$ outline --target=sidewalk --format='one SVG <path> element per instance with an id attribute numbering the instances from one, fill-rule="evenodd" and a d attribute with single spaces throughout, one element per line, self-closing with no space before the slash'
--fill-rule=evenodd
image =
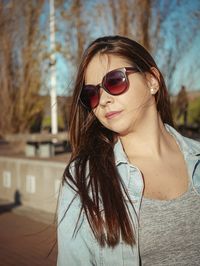
<path id="1" fill-rule="evenodd" d="M 13 211 L 9 212 L 4 212 L 0 214 L 0 266 L 56 266 L 57 245 L 54 246 L 56 239 L 56 229 L 54 225 L 49 223 L 49 217 L 46 218 L 45 222 L 39 221 L 42 216 L 39 213 L 39 217 L 38 221 L 34 220 L 30 217 L 32 216 L 28 214 L 28 210 L 24 210 L 23 207 L 19 207 L 19 208 Z M 53 249 L 49 256 L 48 255 L 52 248 Z M 43 213 L 43 217 L 45 216 Z"/>

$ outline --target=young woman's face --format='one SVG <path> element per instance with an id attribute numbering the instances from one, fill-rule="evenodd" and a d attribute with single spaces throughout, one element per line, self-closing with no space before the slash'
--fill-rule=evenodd
<path id="1" fill-rule="evenodd" d="M 101 88 L 100 91 L 100 98 L 99 103 L 97 107 L 93 109 L 94 114 L 101 123 L 107 128 L 123 136 L 135 130 L 138 123 L 145 122 L 148 116 L 149 110 L 153 105 L 155 111 L 155 100 L 151 93 L 151 89 L 158 83 L 155 77 L 151 74 L 145 75 L 138 72 L 134 73 L 129 73 L 128 76 L 129 83 L 129 87 L 123 94 L 115 96 L 108 93 Z M 130 63 L 129 63 L 123 58 L 118 56 L 112 55 L 101 55 L 97 54 L 90 62 L 86 70 L 85 84 L 96 85 L 102 82 L 102 78 L 106 75 L 105 74 L 115 69 L 126 67 L 131 67 Z"/>

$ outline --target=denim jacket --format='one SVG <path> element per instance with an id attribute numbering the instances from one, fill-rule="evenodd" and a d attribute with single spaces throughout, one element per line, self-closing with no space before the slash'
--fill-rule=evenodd
<path id="1" fill-rule="evenodd" d="M 119 139 L 114 148 L 115 160 L 116 166 L 130 195 L 134 208 L 128 203 L 131 214 L 134 222 L 136 239 L 136 244 L 132 247 L 126 244 L 122 241 L 114 248 L 105 247 L 103 248 L 99 245 L 93 235 L 89 225 L 85 216 L 82 214 L 78 227 L 80 228 L 77 234 L 73 234 L 75 228 L 81 205 L 79 197 L 77 195 L 64 216 L 68 206 L 76 193 L 67 184 L 63 185 L 59 199 L 58 214 L 58 227 L 57 231 L 58 235 L 58 251 L 57 266 L 87 266 L 91 265 L 120 266 L 140 266 L 138 232 L 138 226 L 140 206 L 143 192 L 143 179 L 140 170 L 135 166 L 130 164 L 124 152 L 120 141 Z M 184 156 L 188 171 L 188 175 L 191 180 L 196 193 L 200 194 L 200 143 L 182 136 L 173 128 L 166 124 L 164 125 L 168 131 L 175 139 Z"/>

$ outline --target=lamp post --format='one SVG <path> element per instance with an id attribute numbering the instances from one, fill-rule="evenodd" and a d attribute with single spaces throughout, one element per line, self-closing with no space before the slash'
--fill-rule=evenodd
<path id="1" fill-rule="evenodd" d="M 58 130 L 57 113 L 57 104 L 56 85 L 56 65 L 55 46 L 55 17 L 54 0 L 50 0 L 49 5 L 50 3 L 50 48 L 51 52 L 50 61 L 50 82 L 51 90 L 50 88 L 51 107 L 51 133 L 53 134 L 57 134 Z"/>

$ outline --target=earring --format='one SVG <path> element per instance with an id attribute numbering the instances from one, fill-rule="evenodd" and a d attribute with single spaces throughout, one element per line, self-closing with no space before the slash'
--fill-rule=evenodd
<path id="1" fill-rule="evenodd" d="M 150 89 L 151 94 L 154 94 L 155 93 L 153 88 Z"/>

